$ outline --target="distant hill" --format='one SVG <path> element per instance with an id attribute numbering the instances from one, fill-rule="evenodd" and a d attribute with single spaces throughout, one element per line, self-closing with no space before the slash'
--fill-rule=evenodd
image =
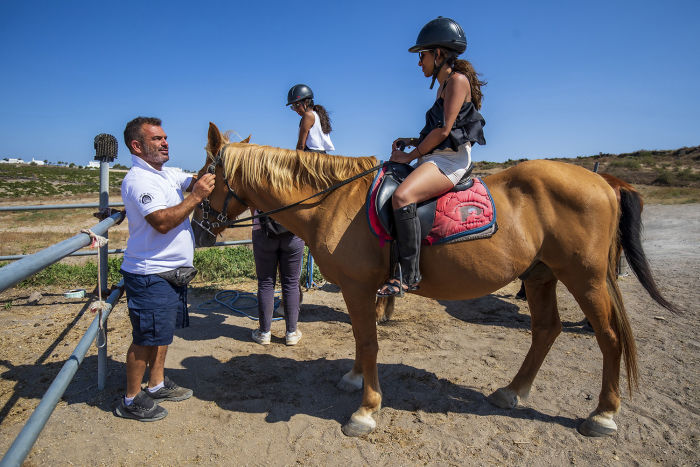
<path id="1" fill-rule="evenodd" d="M 549 158 L 553 160 L 575 164 L 593 170 L 595 163 L 599 164 L 598 172 L 609 173 L 635 185 L 650 185 L 700 188 L 700 146 L 669 150 L 642 150 L 634 152 L 615 155 L 601 153 L 597 155 L 572 158 Z M 504 163 L 482 162 L 475 162 L 475 172 L 484 173 L 493 173 L 528 159 L 508 160 Z"/>
<path id="2" fill-rule="evenodd" d="M 590 170 L 599 162 L 598 172 L 609 173 L 637 186 L 647 199 L 653 202 L 664 202 L 679 203 L 700 202 L 700 146 L 669 150 L 643 150 L 622 154 L 602 154 L 573 158 L 551 158 L 551 159 L 582 166 Z M 7 164 L 1 164 L 0 169 L 0 200 L 13 200 L 41 198 L 51 200 L 74 196 L 81 196 L 93 194 L 97 197 L 99 190 L 99 171 L 94 169 Z M 503 163 L 487 162 L 475 162 L 474 174 L 481 176 L 495 173 L 527 159 L 507 161 Z M 110 194 L 118 197 L 120 185 L 126 170 L 110 170 Z"/>

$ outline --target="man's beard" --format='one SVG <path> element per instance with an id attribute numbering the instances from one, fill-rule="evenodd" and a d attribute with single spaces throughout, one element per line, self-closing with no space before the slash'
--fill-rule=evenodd
<path id="1" fill-rule="evenodd" d="M 146 144 L 143 151 L 144 159 L 150 162 L 157 163 L 163 163 L 169 160 L 169 156 L 163 154 L 159 152 L 160 146 L 156 147 Z"/>

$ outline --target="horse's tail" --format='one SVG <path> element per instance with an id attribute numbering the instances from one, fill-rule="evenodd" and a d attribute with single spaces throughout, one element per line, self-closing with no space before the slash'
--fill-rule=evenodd
<path id="1" fill-rule="evenodd" d="M 636 190 L 620 187 L 620 202 L 621 214 L 619 224 L 619 239 L 627 261 L 632 270 L 639 281 L 654 301 L 665 308 L 674 313 L 678 311 L 676 307 L 665 299 L 661 294 L 652 275 L 650 267 L 642 247 L 641 238 L 642 225 L 641 221 L 642 201 L 641 196 Z"/>
<path id="2" fill-rule="evenodd" d="M 619 254 L 620 244 L 614 240 L 610 245 L 606 282 L 611 302 L 611 308 L 612 324 L 617 334 L 621 347 L 627 373 L 627 381 L 630 394 L 632 394 L 633 390 L 638 388 L 638 370 L 636 346 L 631 326 L 623 303 L 622 296 L 617 283 L 617 267 L 619 260 Z"/>

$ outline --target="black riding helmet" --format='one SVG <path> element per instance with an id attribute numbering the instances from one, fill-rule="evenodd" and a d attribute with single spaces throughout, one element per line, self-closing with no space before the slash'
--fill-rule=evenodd
<path id="1" fill-rule="evenodd" d="M 430 89 L 432 89 L 435 81 L 440 70 L 446 62 L 451 61 L 466 50 L 467 43 L 464 31 L 458 23 L 451 18 L 439 17 L 427 23 L 421 30 L 416 40 L 416 44 L 407 50 L 412 53 L 441 48 L 453 53 L 447 56 L 439 66 L 434 58 L 434 70 Z"/>
<path id="2" fill-rule="evenodd" d="M 290 89 L 288 93 L 288 99 L 287 106 L 306 99 L 313 99 L 314 96 L 311 88 L 304 84 L 297 84 Z"/>
<path id="3" fill-rule="evenodd" d="M 464 31 L 458 23 L 450 18 L 438 17 L 425 25 L 419 33 L 415 45 L 408 49 L 409 52 L 414 53 L 439 47 L 451 50 L 459 54 L 463 53 L 466 49 L 467 43 Z"/>

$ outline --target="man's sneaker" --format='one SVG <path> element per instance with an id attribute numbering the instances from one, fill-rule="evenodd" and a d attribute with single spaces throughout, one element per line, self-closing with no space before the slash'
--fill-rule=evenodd
<path id="1" fill-rule="evenodd" d="M 302 332 L 298 329 L 296 331 L 292 332 L 287 332 L 285 336 L 286 345 L 291 346 L 295 345 L 298 343 L 302 336 Z"/>
<path id="2" fill-rule="evenodd" d="M 181 401 L 190 398 L 193 394 L 193 390 L 185 388 L 178 385 L 165 376 L 164 379 L 164 386 L 156 391 L 151 393 L 148 389 L 143 391 L 155 401 Z"/>
<path id="3" fill-rule="evenodd" d="M 134 398 L 132 404 L 126 407 L 123 396 L 118 406 L 114 410 L 114 415 L 129 419 L 133 419 L 144 422 L 149 422 L 159 420 L 167 416 L 168 413 L 166 409 L 160 406 L 142 390 Z"/>
<path id="4" fill-rule="evenodd" d="M 252 339 L 259 344 L 264 345 L 269 345 L 271 341 L 271 331 L 263 332 L 259 329 L 255 329 L 252 333 Z"/>

